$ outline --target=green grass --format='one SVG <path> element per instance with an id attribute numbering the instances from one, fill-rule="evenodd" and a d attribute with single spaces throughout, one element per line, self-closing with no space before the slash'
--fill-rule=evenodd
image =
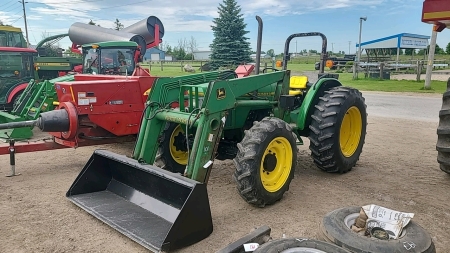
<path id="1" fill-rule="evenodd" d="M 339 73 L 339 80 L 346 86 L 350 86 L 363 91 L 399 92 L 433 93 L 442 93 L 446 91 L 446 82 L 440 81 L 432 81 L 431 86 L 432 90 L 424 90 L 424 81 L 396 80 L 389 80 L 367 79 L 361 78 L 357 80 L 352 80 L 353 73 Z M 152 76 L 167 77 L 187 75 L 192 73 L 185 72 L 181 70 L 180 63 L 165 63 L 162 71 L 160 65 L 152 65 L 151 74 Z M 288 64 L 288 69 L 291 70 L 293 75 L 298 75 L 305 71 L 314 71 L 314 64 Z M 197 67 L 193 67 L 196 69 L 196 73 L 200 73 Z M 360 73 L 360 77 L 365 75 Z M 196 63 L 191 65 L 196 66 Z"/>
<path id="2" fill-rule="evenodd" d="M 440 81 L 431 81 L 431 90 L 425 90 L 424 85 L 425 81 L 418 81 L 420 82 L 409 80 L 389 80 L 367 79 L 363 79 L 353 80 L 353 73 L 339 73 L 339 80 L 346 86 L 350 86 L 358 89 L 361 91 L 370 91 L 393 92 L 406 92 L 429 93 L 442 93 L 446 91 L 446 82 Z"/>

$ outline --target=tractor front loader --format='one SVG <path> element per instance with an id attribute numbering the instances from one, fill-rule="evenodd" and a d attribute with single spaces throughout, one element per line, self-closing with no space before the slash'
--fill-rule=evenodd
<path id="1" fill-rule="evenodd" d="M 200 74 L 170 78 L 159 78 L 155 80 L 146 103 L 135 148 L 132 157 L 121 156 L 105 150 L 96 150 L 66 193 L 68 199 L 89 213 L 153 252 L 167 251 L 195 243 L 207 237 L 214 230 L 206 187 L 215 159 L 233 159 L 236 168 L 233 176 L 240 196 L 248 203 L 260 207 L 277 202 L 289 188 L 297 163 L 297 143 L 302 143 L 302 136 L 309 137 L 313 160 L 319 168 L 328 172 L 346 172 L 354 167 L 361 154 L 366 132 L 366 107 L 364 99 L 358 90 L 343 86 L 338 80 L 324 75 L 314 84 L 309 83 L 305 77 L 294 76 L 286 69 L 289 52 L 289 43 L 294 37 L 319 36 L 323 38 L 322 60 L 326 51 L 326 37 L 320 33 L 304 33 L 291 35 L 286 42 L 283 70 L 239 78 L 233 72 L 216 72 L 212 75 Z"/>

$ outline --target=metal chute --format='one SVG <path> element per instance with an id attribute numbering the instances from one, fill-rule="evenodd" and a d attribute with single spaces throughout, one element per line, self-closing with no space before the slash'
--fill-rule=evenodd
<path id="1" fill-rule="evenodd" d="M 122 31 L 126 32 L 140 35 L 144 37 L 147 44 L 150 44 L 154 42 L 155 38 L 155 25 L 159 25 L 159 38 L 162 39 L 164 35 L 164 27 L 162 23 L 157 17 L 153 16 L 149 16 L 149 17 L 142 20 L 121 30 Z"/>
<path id="2" fill-rule="evenodd" d="M 74 43 L 79 45 L 109 41 L 134 41 L 142 48 L 140 49 L 145 51 L 140 53 L 145 55 L 146 43 L 147 45 L 145 38 L 141 35 L 120 30 L 120 31 L 82 23 L 78 22 L 74 22 L 70 27 L 68 32 L 70 40 Z"/>

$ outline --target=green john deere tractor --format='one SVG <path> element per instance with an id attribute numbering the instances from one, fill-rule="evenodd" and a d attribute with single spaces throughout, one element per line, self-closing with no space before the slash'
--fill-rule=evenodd
<path id="1" fill-rule="evenodd" d="M 286 40 L 282 70 L 238 78 L 233 71 L 218 71 L 171 78 L 163 77 L 157 79 L 153 85 L 147 101 L 132 158 L 120 155 L 104 150 L 95 151 L 66 194 L 70 201 L 138 243 L 155 252 L 166 251 L 189 245 L 208 237 L 213 228 L 206 185 L 214 163 L 215 159 L 233 159 L 235 167 L 234 177 L 239 195 L 248 203 L 260 207 L 276 203 L 288 189 L 297 165 L 297 144 L 303 144 L 302 137 L 309 137 L 312 158 L 318 167 L 327 172 L 347 172 L 355 166 L 361 154 L 366 134 L 367 118 L 365 100 L 359 91 L 350 87 L 345 87 L 335 78 L 323 74 L 323 63 L 319 81 L 310 84 L 305 77 L 293 76 L 287 68 L 290 41 L 294 38 L 308 36 L 322 36 L 322 60 L 326 59 L 327 38 L 321 33 L 300 33 L 291 35 Z M 156 163 L 163 163 L 159 168 Z"/>

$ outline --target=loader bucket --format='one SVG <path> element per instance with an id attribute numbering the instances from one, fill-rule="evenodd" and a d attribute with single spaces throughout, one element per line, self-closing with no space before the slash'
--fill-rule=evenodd
<path id="1" fill-rule="evenodd" d="M 69 200 L 89 213 L 146 248 L 154 252 L 167 251 L 187 246 L 202 240 L 209 236 L 213 230 L 211 214 L 207 192 L 206 185 L 171 172 L 166 171 L 154 166 L 141 164 L 136 160 L 104 150 L 95 150 L 93 154 L 66 194 Z"/>

